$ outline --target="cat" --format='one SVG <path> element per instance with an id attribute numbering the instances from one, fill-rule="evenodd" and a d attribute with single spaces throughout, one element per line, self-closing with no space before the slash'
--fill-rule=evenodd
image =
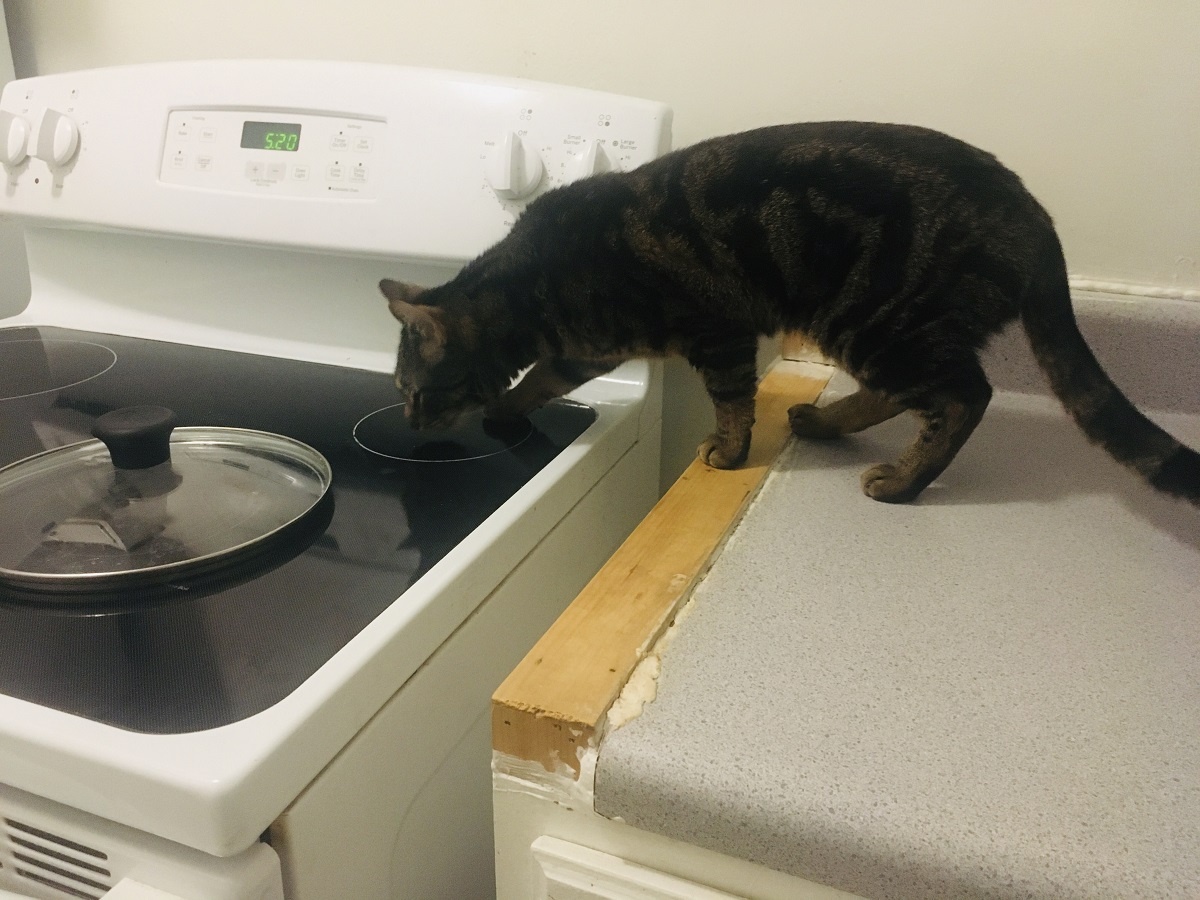
<path id="1" fill-rule="evenodd" d="M 826 122 L 773 126 L 703 141 L 626 172 L 603 173 L 548 191 L 529 204 L 510 232 L 447 283 L 429 290 L 386 279 L 379 285 L 402 329 L 395 376 L 413 427 L 435 426 L 474 406 L 496 420 L 520 416 L 631 358 L 681 354 L 701 375 L 716 412 L 716 430 L 698 448 L 698 457 L 714 468 L 735 468 L 747 459 L 754 416 L 757 339 L 783 330 L 802 332 L 858 382 L 858 392 L 823 407 L 803 403 L 789 409 L 790 428 L 800 437 L 825 439 L 858 432 L 909 409 L 920 419 L 919 435 L 895 462 L 873 466 L 861 475 L 862 490 L 877 501 L 909 502 L 946 468 L 981 419 L 993 393 L 978 357 L 989 337 L 1018 317 L 1055 393 L 1087 436 L 1162 491 L 1200 505 L 1200 457 L 1142 416 L 1104 373 L 1075 326 L 1062 248 L 1049 215 L 1012 172 L 990 154 L 940 132 L 914 126 L 853 122 Z"/>

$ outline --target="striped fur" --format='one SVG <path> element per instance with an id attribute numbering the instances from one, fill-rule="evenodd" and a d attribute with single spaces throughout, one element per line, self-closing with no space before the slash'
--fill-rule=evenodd
<path id="1" fill-rule="evenodd" d="M 978 355 L 991 335 L 1018 316 L 1057 395 L 1088 437 L 1160 489 L 1200 505 L 1200 458 L 1140 415 L 1102 371 L 1075 327 L 1062 252 L 1050 218 L 1014 175 L 989 154 L 943 134 L 911 126 L 834 122 L 779 126 L 708 140 L 627 172 L 600 175 L 550 191 L 532 203 L 510 233 L 445 285 L 427 291 L 388 280 L 380 285 L 404 328 L 396 377 L 415 425 L 436 424 L 468 406 L 486 405 L 493 416 L 518 416 L 629 358 L 681 354 L 699 371 L 716 409 L 717 429 L 698 450 L 713 467 L 737 467 L 747 456 L 753 419 L 757 338 L 784 330 L 804 331 L 862 385 L 859 393 L 826 407 L 796 406 L 789 413 L 792 430 L 803 437 L 829 438 L 866 428 L 908 409 L 921 419 L 920 434 L 896 462 L 873 467 L 863 475 L 863 490 L 873 498 L 894 503 L 912 499 L 945 469 L 981 418 L 992 394 Z M 534 366 L 513 390 L 503 389 L 526 366 Z"/>

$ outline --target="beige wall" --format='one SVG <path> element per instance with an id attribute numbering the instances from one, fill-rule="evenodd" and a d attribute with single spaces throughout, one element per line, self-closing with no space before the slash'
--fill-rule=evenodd
<path id="1" fill-rule="evenodd" d="M 659 99 L 676 108 L 676 146 L 711 135 L 773 122 L 819 118 L 858 118 L 914 122 L 944 129 L 990 149 L 1021 173 L 1059 221 L 1073 274 L 1085 278 L 1150 284 L 1189 294 L 1200 289 L 1200 8 L 1196 0 L 817 0 L 612 0 L 601 3 L 534 0 L 213 0 L 200 3 L 139 0 L 5 0 L 19 75 L 152 60 L 228 56 L 345 58 L 455 68 L 562 82 Z"/>

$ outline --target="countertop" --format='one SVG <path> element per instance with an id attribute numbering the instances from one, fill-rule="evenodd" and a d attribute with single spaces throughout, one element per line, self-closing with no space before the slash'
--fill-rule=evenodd
<path id="1" fill-rule="evenodd" d="M 1083 438 L 1052 398 L 1013 390 L 998 393 L 981 425 L 948 471 L 913 504 L 889 507 L 860 493 L 859 471 L 895 457 L 916 429 L 908 416 L 836 442 L 793 441 L 780 454 L 763 489 L 699 586 L 663 657 L 656 697 L 637 718 L 603 737 L 596 767 L 595 809 L 628 824 L 870 898 L 1200 898 L 1200 510 L 1154 493 Z M 1152 416 L 1191 446 L 1200 446 L 1200 415 L 1194 409 Z"/>

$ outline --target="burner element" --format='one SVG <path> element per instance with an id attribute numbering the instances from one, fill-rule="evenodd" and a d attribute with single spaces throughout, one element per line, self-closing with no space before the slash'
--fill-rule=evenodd
<path id="1" fill-rule="evenodd" d="M 55 391 L 90 380 L 109 370 L 117 360 L 116 354 L 109 348 L 96 343 L 68 340 L 21 339 L 0 342 L 0 359 L 4 359 L 0 371 L 0 401 L 22 398 Z"/>
<path id="2" fill-rule="evenodd" d="M 528 439 L 534 429 L 528 419 L 508 421 L 485 420 L 482 411 L 464 413 L 455 425 L 442 429 L 416 430 L 409 425 L 403 414 L 404 403 L 373 411 L 355 425 L 353 434 L 356 442 L 366 450 L 376 455 L 399 460 L 418 462 L 457 462 L 483 458 L 506 452 L 518 446 Z"/>

